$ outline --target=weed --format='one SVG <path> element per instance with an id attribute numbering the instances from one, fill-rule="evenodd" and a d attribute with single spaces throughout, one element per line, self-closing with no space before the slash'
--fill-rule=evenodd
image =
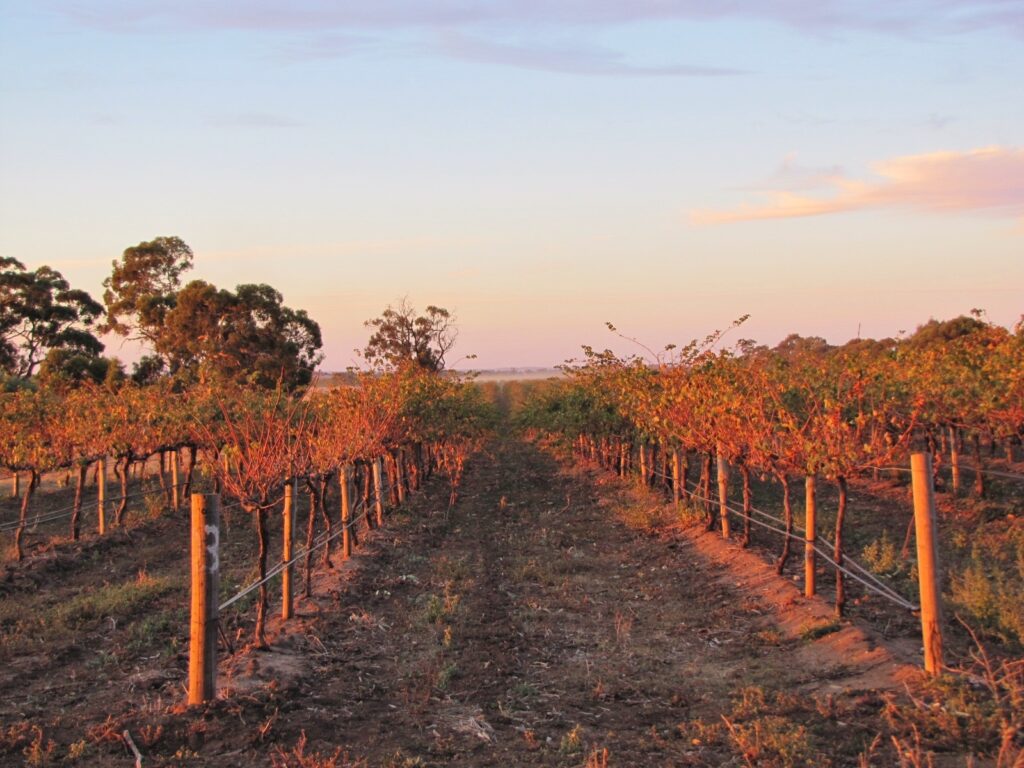
<path id="1" fill-rule="evenodd" d="M 144 746 L 148 747 L 152 747 L 159 742 L 163 735 L 163 725 L 146 725 L 141 727 L 139 731 L 141 740 Z"/>
<path id="2" fill-rule="evenodd" d="M 735 723 L 723 715 L 723 719 L 734 747 L 749 766 L 780 766 L 787 768 L 799 765 L 809 765 L 813 756 L 805 727 L 793 723 L 785 718 L 773 715 L 758 718 L 745 723 Z"/>
<path id="3" fill-rule="evenodd" d="M 805 642 L 810 642 L 839 631 L 841 625 L 838 619 L 830 619 L 814 624 L 805 624 L 800 627 L 799 634 L 801 639 Z"/>
<path id="4" fill-rule="evenodd" d="M 882 535 L 867 545 L 862 551 L 863 560 L 870 570 L 877 574 L 892 577 L 900 574 L 907 569 L 907 561 L 903 559 L 895 543 L 887 531 L 883 530 Z"/>
<path id="5" fill-rule="evenodd" d="M 453 615 L 457 610 L 460 600 L 460 596 L 451 591 L 452 584 L 450 582 L 445 585 L 445 592 L 443 596 L 431 594 L 428 599 L 424 614 L 424 618 L 427 623 L 436 625 L 441 623 L 445 619 Z"/>
<path id="6" fill-rule="evenodd" d="M 151 494 L 145 498 L 145 516 L 147 520 L 155 520 L 164 514 L 168 509 L 165 499 L 164 494 Z"/>
<path id="7" fill-rule="evenodd" d="M 1005 536 L 995 540 L 987 538 L 977 541 L 972 548 L 970 561 L 960 573 L 954 574 L 951 585 L 951 601 L 989 635 L 997 637 L 1004 642 L 1019 645 L 1024 644 L 1024 527 L 1007 530 Z"/>
<path id="8" fill-rule="evenodd" d="M 437 674 L 435 682 L 435 686 L 442 691 L 447 690 L 451 681 L 457 673 L 457 664 L 452 662 L 442 668 Z"/>
<path id="9" fill-rule="evenodd" d="M 68 748 L 67 760 L 74 761 L 81 759 L 87 756 L 89 748 L 89 744 L 88 741 L 83 739 L 72 743 Z"/>
<path id="10" fill-rule="evenodd" d="M 757 632 L 753 635 L 753 639 L 760 644 L 768 646 L 777 646 L 781 644 L 783 640 L 783 636 L 779 630 L 775 628 L 767 628 Z"/>
<path id="11" fill-rule="evenodd" d="M 633 619 L 619 611 L 616 611 L 614 619 L 616 642 L 621 645 L 628 641 L 630 636 Z"/>
<path id="12" fill-rule="evenodd" d="M 343 755 L 342 750 L 339 746 L 330 756 L 325 756 L 315 752 L 310 754 L 306 754 L 307 738 L 304 730 L 294 747 L 287 751 L 279 747 L 275 747 L 275 751 L 271 754 L 271 764 L 273 768 L 347 768 L 365 765 L 363 761 L 351 762 L 347 755 Z"/>
<path id="13" fill-rule="evenodd" d="M 107 585 L 97 590 L 82 593 L 53 609 L 53 619 L 62 626 L 69 629 L 76 629 L 108 617 L 115 622 L 131 615 L 157 598 L 173 590 L 177 585 L 168 577 L 153 578 L 141 570 L 135 581 L 114 585 Z"/>
<path id="14" fill-rule="evenodd" d="M 740 689 L 740 697 L 733 704 L 732 713 L 735 718 L 743 718 L 755 716 L 765 711 L 767 702 L 767 698 L 765 690 L 759 686 L 748 686 Z"/>
<path id="15" fill-rule="evenodd" d="M 1024 764 L 1024 747 L 1018 735 L 1024 731 L 1024 659 L 993 661 L 975 637 L 976 648 L 972 653 L 973 663 L 930 682 L 917 696 L 911 695 L 909 705 L 889 695 L 883 713 L 889 725 L 897 734 L 894 744 L 901 754 L 915 755 L 915 746 L 922 736 L 931 744 L 944 749 L 969 749 L 995 758 L 997 768 L 1010 768 Z"/>
<path id="16" fill-rule="evenodd" d="M 687 740 L 692 746 L 715 745 L 721 742 L 722 736 L 722 725 L 717 723 L 708 723 L 699 718 L 691 721 L 680 723 L 677 727 L 681 737 Z"/>
<path id="17" fill-rule="evenodd" d="M 400 749 L 382 763 L 382 768 L 423 768 L 427 765 L 420 757 L 407 757 Z"/>
<path id="18" fill-rule="evenodd" d="M 594 749 L 588 757 L 584 765 L 584 768 L 608 768 L 609 750 L 605 748 L 603 749 Z"/>
<path id="19" fill-rule="evenodd" d="M 26 758 L 26 765 L 32 768 L 42 768 L 51 764 L 51 759 L 56 746 L 52 740 L 46 739 L 41 728 L 37 726 L 31 726 L 35 735 L 30 744 L 23 749 L 23 753 Z"/>
<path id="20" fill-rule="evenodd" d="M 578 753 L 582 750 L 582 725 L 576 724 L 570 731 L 563 735 L 560 743 L 559 752 L 566 755 Z"/>

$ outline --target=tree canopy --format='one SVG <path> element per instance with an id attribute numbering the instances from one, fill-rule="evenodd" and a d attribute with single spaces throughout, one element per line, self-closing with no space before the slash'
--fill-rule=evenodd
<path id="1" fill-rule="evenodd" d="M 417 316 L 416 310 L 406 299 L 402 299 L 397 306 L 388 306 L 380 317 L 365 321 L 364 325 L 374 330 L 363 352 L 364 358 L 372 365 L 398 369 L 410 363 L 431 372 L 443 370 L 446 364 L 445 356 L 454 347 L 458 334 L 454 318 L 447 309 L 431 305 L 427 307 L 424 314 Z"/>
<path id="2" fill-rule="evenodd" d="M 33 376 L 42 362 L 52 350 L 61 350 L 86 362 L 97 359 L 105 347 L 92 331 L 104 308 L 85 291 L 73 289 L 61 273 L 47 266 L 31 271 L 15 258 L 0 257 L 0 367 L 9 375 L 24 379 Z"/>
<path id="3" fill-rule="evenodd" d="M 167 313 L 174 308 L 183 273 L 192 267 L 193 253 L 190 247 L 177 237 L 158 237 L 126 249 L 119 260 L 114 260 L 112 274 L 104 282 L 104 302 L 108 316 L 100 330 L 135 339 L 144 340 L 155 346 L 161 333 Z"/>
<path id="4" fill-rule="evenodd" d="M 138 361 L 131 377 L 138 383 L 153 383 L 168 374 L 185 383 L 215 379 L 291 388 L 308 385 L 320 360 L 322 343 L 319 325 L 304 312 L 284 306 L 282 294 L 267 284 L 243 284 L 233 292 L 196 279 L 182 287 L 182 276 L 193 264 L 193 251 L 179 237 L 160 237 L 126 249 L 120 259 L 113 262 L 113 273 L 104 283 L 107 318 L 104 329 L 147 343 L 151 352 Z"/>

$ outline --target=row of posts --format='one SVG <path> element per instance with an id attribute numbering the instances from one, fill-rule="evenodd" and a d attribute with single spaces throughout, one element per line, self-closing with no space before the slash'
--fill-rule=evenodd
<path id="1" fill-rule="evenodd" d="M 921 620 L 925 670 L 932 675 L 938 675 L 943 668 L 942 631 L 941 580 L 938 559 L 938 537 L 932 454 L 925 452 L 916 452 L 911 454 L 911 472 Z M 804 590 L 807 597 L 816 595 L 816 554 L 817 536 L 816 478 L 809 474 L 805 480 L 805 515 Z M 719 450 L 716 458 L 720 521 L 723 538 L 730 538 L 728 500 L 729 465 Z M 672 470 L 673 497 L 677 504 L 681 500 L 682 468 L 679 451 L 673 453 Z M 641 448 L 642 472 L 646 464 L 645 456 Z"/>
<path id="2" fill-rule="evenodd" d="M 911 472 L 921 619 L 925 671 L 932 675 L 938 675 L 943 667 L 940 570 L 938 565 L 937 520 L 931 453 L 916 452 L 911 455 Z M 810 598 L 816 594 L 816 532 L 817 518 L 815 477 L 809 474 L 805 481 L 805 550 L 804 555 L 805 595 Z M 716 460 L 720 515 L 723 538 L 729 538 L 729 512 L 727 506 L 728 464 L 720 452 Z"/>
<path id="3" fill-rule="evenodd" d="M 938 563 L 937 520 L 931 453 L 916 452 L 911 455 L 911 472 L 921 619 L 925 671 L 932 675 L 938 675 L 943 667 L 940 572 Z M 816 532 L 817 518 L 815 477 L 809 474 L 805 480 L 805 551 L 804 555 L 805 595 L 810 598 L 816 594 Z M 727 506 L 728 464 L 719 451 L 716 461 L 722 536 L 729 538 L 729 514 Z"/>
<path id="4" fill-rule="evenodd" d="M 96 472 L 95 476 L 97 496 L 97 534 L 104 535 L 107 531 L 108 526 L 106 515 L 108 459 L 101 458 L 96 461 Z M 181 498 L 180 471 L 178 451 L 169 451 L 170 461 L 171 484 L 170 488 L 172 508 L 176 511 L 180 508 Z M 18 498 L 21 492 L 20 487 L 20 475 L 17 471 L 11 475 L 11 485 L 10 492 L 11 498 Z M 165 461 L 162 454 L 159 461 Z M 161 472 L 165 471 L 161 465 Z"/>
<path id="5" fill-rule="evenodd" d="M 219 615 L 219 556 L 220 494 L 196 494 L 191 495 L 191 600 L 188 705 L 197 705 L 213 699 L 216 693 L 216 650 Z M 294 556 L 295 536 L 295 482 L 289 481 L 284 485 L 282 562 L 289 563 L 282 569 L 282 619 L 287 620 L 293 617 L 293 569 L 290 563 Z M 352 505 L 349 491 L 350 467 L 341 470 L 340 486 L 341 492 L 342 555 L 347 559 L 352 554 Z M 371 463 L 377 525 L 383 524 L 384 505 L 382 458 Z M 402 459 L 396 463 L 399 504 L 406 499 Z"/>

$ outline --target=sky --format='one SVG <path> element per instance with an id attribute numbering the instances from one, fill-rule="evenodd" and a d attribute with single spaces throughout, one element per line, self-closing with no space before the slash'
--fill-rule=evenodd
<path id="1" fill-rule="evenodd" d="M 362 323 L 406 296 L 416 308 L 434 303 L 454 311 L 461 329 L 454 367 L 551 366 L 579 355 L 581 344 L 639 353 L 644 348 L 608 332 L 605 322 L 652 350 L 702 337 L 749 313 L 737 335 L 773 345 L 790 333 L 823 336 L 837 344 L 859 336 L 886 337 L 981 307 L 994 322 L 1012 326 L 1024 309 L 1024 0 L 730 0 L 374 0 L 0 0 L 0 255 L 58 269 L 76 286 L 99 296 L 114 259 L 127 247 L 160 236 L 180 236 L 196 253 L 192 277 L 230 288 L 242 283 L 270 283 L 322 325 L 326 371 L 355 365 L 369 335 Z M 135 352 L 114 339 L 107 350 L 130 359 Z"/>

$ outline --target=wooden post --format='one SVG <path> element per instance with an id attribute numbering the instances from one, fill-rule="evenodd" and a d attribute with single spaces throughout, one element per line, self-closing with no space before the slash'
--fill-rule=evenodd
<path id="1" fill-rule="evenodd" d="M 199 705 L 214 698 L 216 694 L 216 655 L 219 579 L 219 522 L 220 500 L 218 495 L 193 494 L 191 498 L 191 617 L 190 628 L 188 705 Z"/>
<path id="2" fill-rule="evenodd" d="M 352 546 L 351 514 L 349 480 L 349 466 L 343 466 L 339 472 L 339 486 L 341 501 L 341 523 L 343 528 L 342 537 L 342 551 L 343 557 L 347 559 L 351 556 Z"/>
<path id="3" fill-rule="evenodd" d="M 373 483 L 375 502 L 375 508 L 378 528 L 383 526 L 384 516 L 384 505 L 382 475 L 382 470 L 383 458 L 378 458 L 372 462 Z"/>
<path id="4" fill-rule="evenodd" d="M 960 456 L 958 444 L 958 438 L 955 426 L 951 426 L 948 429 L 949 439 L 949 448 L 951 464 L 952 480 L 952 488 L 954 496 L 959 495 L 961 485 Z"/>
<path id="5" fill-rule="evenodd" d="M 719 510 L 721 522 L 722 537 L 728 539 L 730 535 L 730 531 L 729 512 L 727 507 L 728 501 L 728 466 L 720 446 L 719 446 L 716 459 L 719 502 Z"/>
<path id="6" fill-rule="evenodd" d="M 810 598 L 816 594 L 816 555 L 814 547 L 816 542 L 816 482 L 814 474 L 808 474 L 805 479 L 805 595 Z"/>
<path id="7" fill-rule="evenodd" d="M 943 665 L 940 580 L 937 547 L 937 528 L 934 489 L 932 482 L 931 456 L 927 453 L 919 452 L 911 454 L 911 469 L 920 596 L 921 616 L 925 668 L 928 673 L 936 676 L 941 672 Z"/>
<path id="8" fill-rule="evenodd" d="M 398 498 L 399 504 L 404 504 L 406 497 L 406 491 L 404 467 L 404 449 L 400 447 L 395 452 L 395 469 Z"/>
<path id="9" fill-rule="evenodd" d="M 286 562 L 292 560 L 295 536 L 294 515 L 294 479 L 289 478 L 286 482 L 284 488 L 282 560 Z M 293 617 L 293 564 L 287 564 L 282 572 L 282 619 L 287 620 Z"/>
<path id="10" fill-rule="evenodd" d="M 672 479 L 673 501 L 676 506 L 680 505 L 681 497 L 681 488 L 682 466 L 678 447 L 672 451 Z"/>
<path id="11" fill-rule="evenodd" d="M 17 499 L 20 498 L 20 477 L 19 473 L 15 471 L 12 475 L 11 482 L 11 498 Z"/>
<path id="12" fill-rule="evenodd" d="M 170 453 L 171 472 L 172 480 L 172 509 L 176 512 L 180 510 L 180 502 L 179 471 L 179 451 L 176 449 Z"/>
<path id="13" fill-rule="evenodd" d="M 105 507 L 106 493 L 106 473 L 105 469 L 106 459 L 102 458 L 97 461 L 97 468 L 96 472 L 98 516 L 97 522 L 99 535 L 104 535 L 106 532 L 106 511 Z"/>

